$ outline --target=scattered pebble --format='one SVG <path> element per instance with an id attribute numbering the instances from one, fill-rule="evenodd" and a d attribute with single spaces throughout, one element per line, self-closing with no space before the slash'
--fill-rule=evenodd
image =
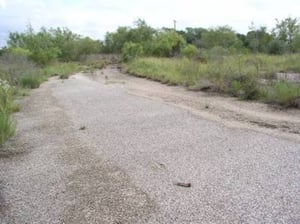
<path id="1" fill-rule="evenodd" d="M 78 129 L 81 130 L 85 130 L 87 128 L 84 126 L 82 126 Z"/>

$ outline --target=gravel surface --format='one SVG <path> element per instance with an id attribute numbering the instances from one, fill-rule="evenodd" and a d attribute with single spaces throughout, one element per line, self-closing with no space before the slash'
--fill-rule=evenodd
<path id="1" fill-rule="evenodd" d="M 23 101 L 22 111 L 16 115 L 18 122 L 18 133 L 5 147 L 6 152 L 0 153 L 0 223 L 165 223 L 300 223 L 300 143 L 251 130 L 229 127 L 217 122 L 210 121 L 187 110 L 158 101 L 128 94 L 123 82 L 95 82 L 79 74 L 64 81 L 54 79 L 44 84 L 29 97 Z M 190 187 L 178 186 L 178 183 L 190 184 Z"/>

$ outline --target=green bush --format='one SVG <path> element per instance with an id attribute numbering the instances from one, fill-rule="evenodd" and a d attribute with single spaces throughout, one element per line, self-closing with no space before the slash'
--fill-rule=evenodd
<path id="1" fill-rule="evenodd" d="M 10 114 L 6 113 L 4 113 L 0 112 L 0 145 L 2 145 L 6 140 L 14 135 L 16 128 L 15 122 L 12 119 Z"/>
<path id="2" fill-rule="evenodd" d="M 13 92 L 11 87 L 8 83 L 7 81 L 0 80 L 0 145 L 1 145 L 10 137 L 15 133 L 15 124 L 11 117 L 11 113 L 15 110 L 15 104 L 13 103 L 12 94 Z"/>
<path id="3" fill-rule="evenodd" d="M 300 53 L 300 33 L 298 34 L 297 34 L 293 40 L 292 44 L 292 48 L 294 52 L 296 52 Z"/>
<path id="4" fill-rule="evenodd" d="M 188 44 L 188 45 L 184 47 L 181 51 L 182 55 L 183 55 L 188 58 L 190 59 L 194 57 L 195 57 L 195 56 L 198 52 L 198 50 L 196 46 L 191 44 Z"/>
<path id="5" fill-rule="evenodd" d="M 7 81 L 5 80 L 0 79 L 0 112 L 3 113 L 11 113 L 14 109 L 15 105 L 13 102 L 13 88 L 9 85 Z"/>
<path id="6" fill-rule="evenodd" d="M 125 63 L 126 62 L 130 61 L 138 57 L 143 55 L 143 48 L 141 44 L 130 42 L 126 42 L 123 47 L 122 50 L 122 59 Z"/>
<path id="7" fill-rule="evenodd" d="M 267 48 L 268 48 L 268 53 L 271 54 L 276 55 L 280 55 L 284 53 L 285 53 L 286 49 L 285 43 L 282 41 L 278 39 L 275 39 L 270 41 Z"/>
<path id="8" fill-rule="evenodd" d="M 31 52 L 27 49 L 26 49 L 19 47 L 11 47 L 13 48 L 9 48 L 9 52 L 13 55 L 17 57 L 19 56 L 24 57 L 29 57 L 31 56 Z"/>
<path id="9" fill-rule="evenodd" d="M 291 107 L 298 106 L 296 101 L 300 99 L 300 86 L 297 84 L 290 83 L 284 82 L 279 82 L 273 84 L 265 90 L 264 95 L 265 100 L 269 103 L 273 103 L 281 105 L 287 107 Z"/>
<path id="10" fill-rule="evenodd" d="M 184 39 L 181 35 L 176 32 L 172 30 L 163 30 L 156 35 L 152 43 L 152 51 L 151 55 L 161 57 L 169 57 L 177 55 L 180 53 L 181 49 L 186 43 Z"/>
<path id="11" fill-rule="evenodd" d="M 41 83 L 40 79 L 36 76 L 30 75 L 26 75 L 19 81 L 21 82 L 21 86 L 25 88 L 30 88 L 32 89 L 37 88 L 39 87 Z"/>
<path id="12" fill-rule="evenodd" d="M 231 82 L 231 86 L 229 88 L 232 95 L 239 97 L 246 100 L 254 100 L 259 99 L 260 95 L 259 85 L 257 79 L 254 75 L 248 74 L 249 75 L 244 75 L 239 77 Z"/>

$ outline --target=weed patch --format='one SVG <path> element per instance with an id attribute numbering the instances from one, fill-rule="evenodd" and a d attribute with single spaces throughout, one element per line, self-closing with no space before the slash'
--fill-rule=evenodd
<path id="1" fill-rule="evenodd" d="M 11 113 L 14 112 L 15 108 L 14 107 L 15 105 L 13 101 L 12 95 L 13 91 L 11 86 L 9 85 L 7 81 L 0 80 L 0 145 L 1 145 L 10 137 L 15 133 L 15 123 L 12 119 L 11 117 Z"/>
<path id="2" fill-rule="evenodd" d="M 300 68 L 297 61 L 300 61 L 300 54 L 276 56 L 264 55 L 230 55 L 219 57 L 214 57 L 210 54 L 207 54 L 207 58 L 201 62 L 184 58 L 185 59 L 171 58 L 138 58 L 127 63 L 127 72 L 133 75 L 146 78 L 168 84 L 177 85 L 183 85 L 187 87 L 191 90 L 211 91 L 228 94 L 247 100 L 261 100 L 265 102 L 278 104 L 284 106 L 297 106 L 300 97 L 299 94 L 300 88 L 298 83 L 279 82 L 275 80 L 277 72 L 300 72 Z M 263 79 L 268 80 L 265 84 L 259 80 Z"/>
<path id="3" fill-rule="evenodd" d="M 31 75 L 27 75 L 23 77 L 20 81 L 22 87 L 25 88 L 29 88 L 34 89 L 39 87 L 41 83 L 41 82 L 38 77 Z"/>
<path id="4" fill-rule="evenodd" d="M 273 103 L 281 105 L 285 107 L 299 107 L 298 102 L 297 102 L 300 98 L 300 89 L 299 85 L 285 82 L 279 82 L 273 84 L 269 87 L 264 90 L 264 92 L 263 96 L 266 102 L 271 103 Z"/>
<path id="5" fill-rule="evenodd" d="M 66 79 L 71 75 L 76 72 L 80 70 L 80 66 L 78 63 L 70 62 L 68 63 L 55 63 L 47 66 L 42 69 L 41 74 L 42 76 L 47 77 L 54 76 L 58 76 L 62 79 Z"/>

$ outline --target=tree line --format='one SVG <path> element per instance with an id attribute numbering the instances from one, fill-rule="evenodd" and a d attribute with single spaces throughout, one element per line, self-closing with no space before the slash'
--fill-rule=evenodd
<path id="1" fill-rule="evenodd" d="M 132 27 L 124 26 L 119 27 L 115 32 L 107 32 L 103 41 L 91 39 L 74 33 L 67 28 L 42 28 L 36 33 L 30 25 L 25 32 L 10 32 L 7 44 L 8 46 L 0 52 L 13 51 L 18 54 L 22 54 L 29 57 L 38 64 L 44 65 L 56 60 L 63 61 L 77 61 L 85 55 L 103 53 L 114 53 L 118 54 L 122 53 L 123 60 L 126 61 L 138 56 L 148 56 L 169 57 L 181 54 L 188 57 L 192 57 L 203 50 L 213 50 L 234 53 L 257 53 L 276 54 L 293 53 L 300 52 L 300 26 L 299 19 L 289 17 L 282 20 L 276 20 L 275 27 L 269 31 L 266 26 L 257 27 L 253 24 L 249 27 L 249 31 L 246 35 L 235 32 L 230 26 L 221 26 L 213 28 L 187 28 L 181 31 L 177 31 L 169 28 L 155 29 L 150 26 L 142 19 L 135 21 Z"/>
<path id="2" fill-rule="evenodd" d="M 11 32 L 7 43 L 8 47 L 2 50 L 2 53 L 9 52 L 21 55 L 27 56 L 35 62 L 40 65 L 45 65 L 51 63 L 52 61 L 59 60 L 64 62 L 73 61 L 78 61 L 83 55 L 96 54 L 101 52 L 102 48 L 102 41 L 94 40 L 88 37 L 84 37 L 80 35 L 73 32 L 67 28 L 53 28 L 47 29 L 43 27 L 36 33 L 30 25 L 25 32 Z"/>
<path id="3" fill-rule="evenodd" d="M 116 32 L 107 33 L 103 45 L 103 51 L 107 53 L 120 53 L 127 47 L 130 42 L 132 47 L 141 48 L 136 52 L 141 52 L 146 55 L 157 56 L 172 56 L 181 50 L 187 53 L 192 53 L 195 46 L 198 49 L 204 49 L 221 48 L 230 52 L 253 53 L 279 54 L 300 52 L 300 23 L 298 18 L 293 18 L 289 17 L 282 20 L 276 20 L 276 26 L 269 31 L 267 27 L 263 26 L 257 27 L 252 23 L 247 34 L 242 34 L 235 32 L 230 26 L 221 26 L 213 28 L 187 28 L 182 31 L 175 31 L 174 29 L 164 28 L 157 30 L 147 25 L 145 21 L 141 20 L 136 21 L 133 27 L 119 27 Z"/>

